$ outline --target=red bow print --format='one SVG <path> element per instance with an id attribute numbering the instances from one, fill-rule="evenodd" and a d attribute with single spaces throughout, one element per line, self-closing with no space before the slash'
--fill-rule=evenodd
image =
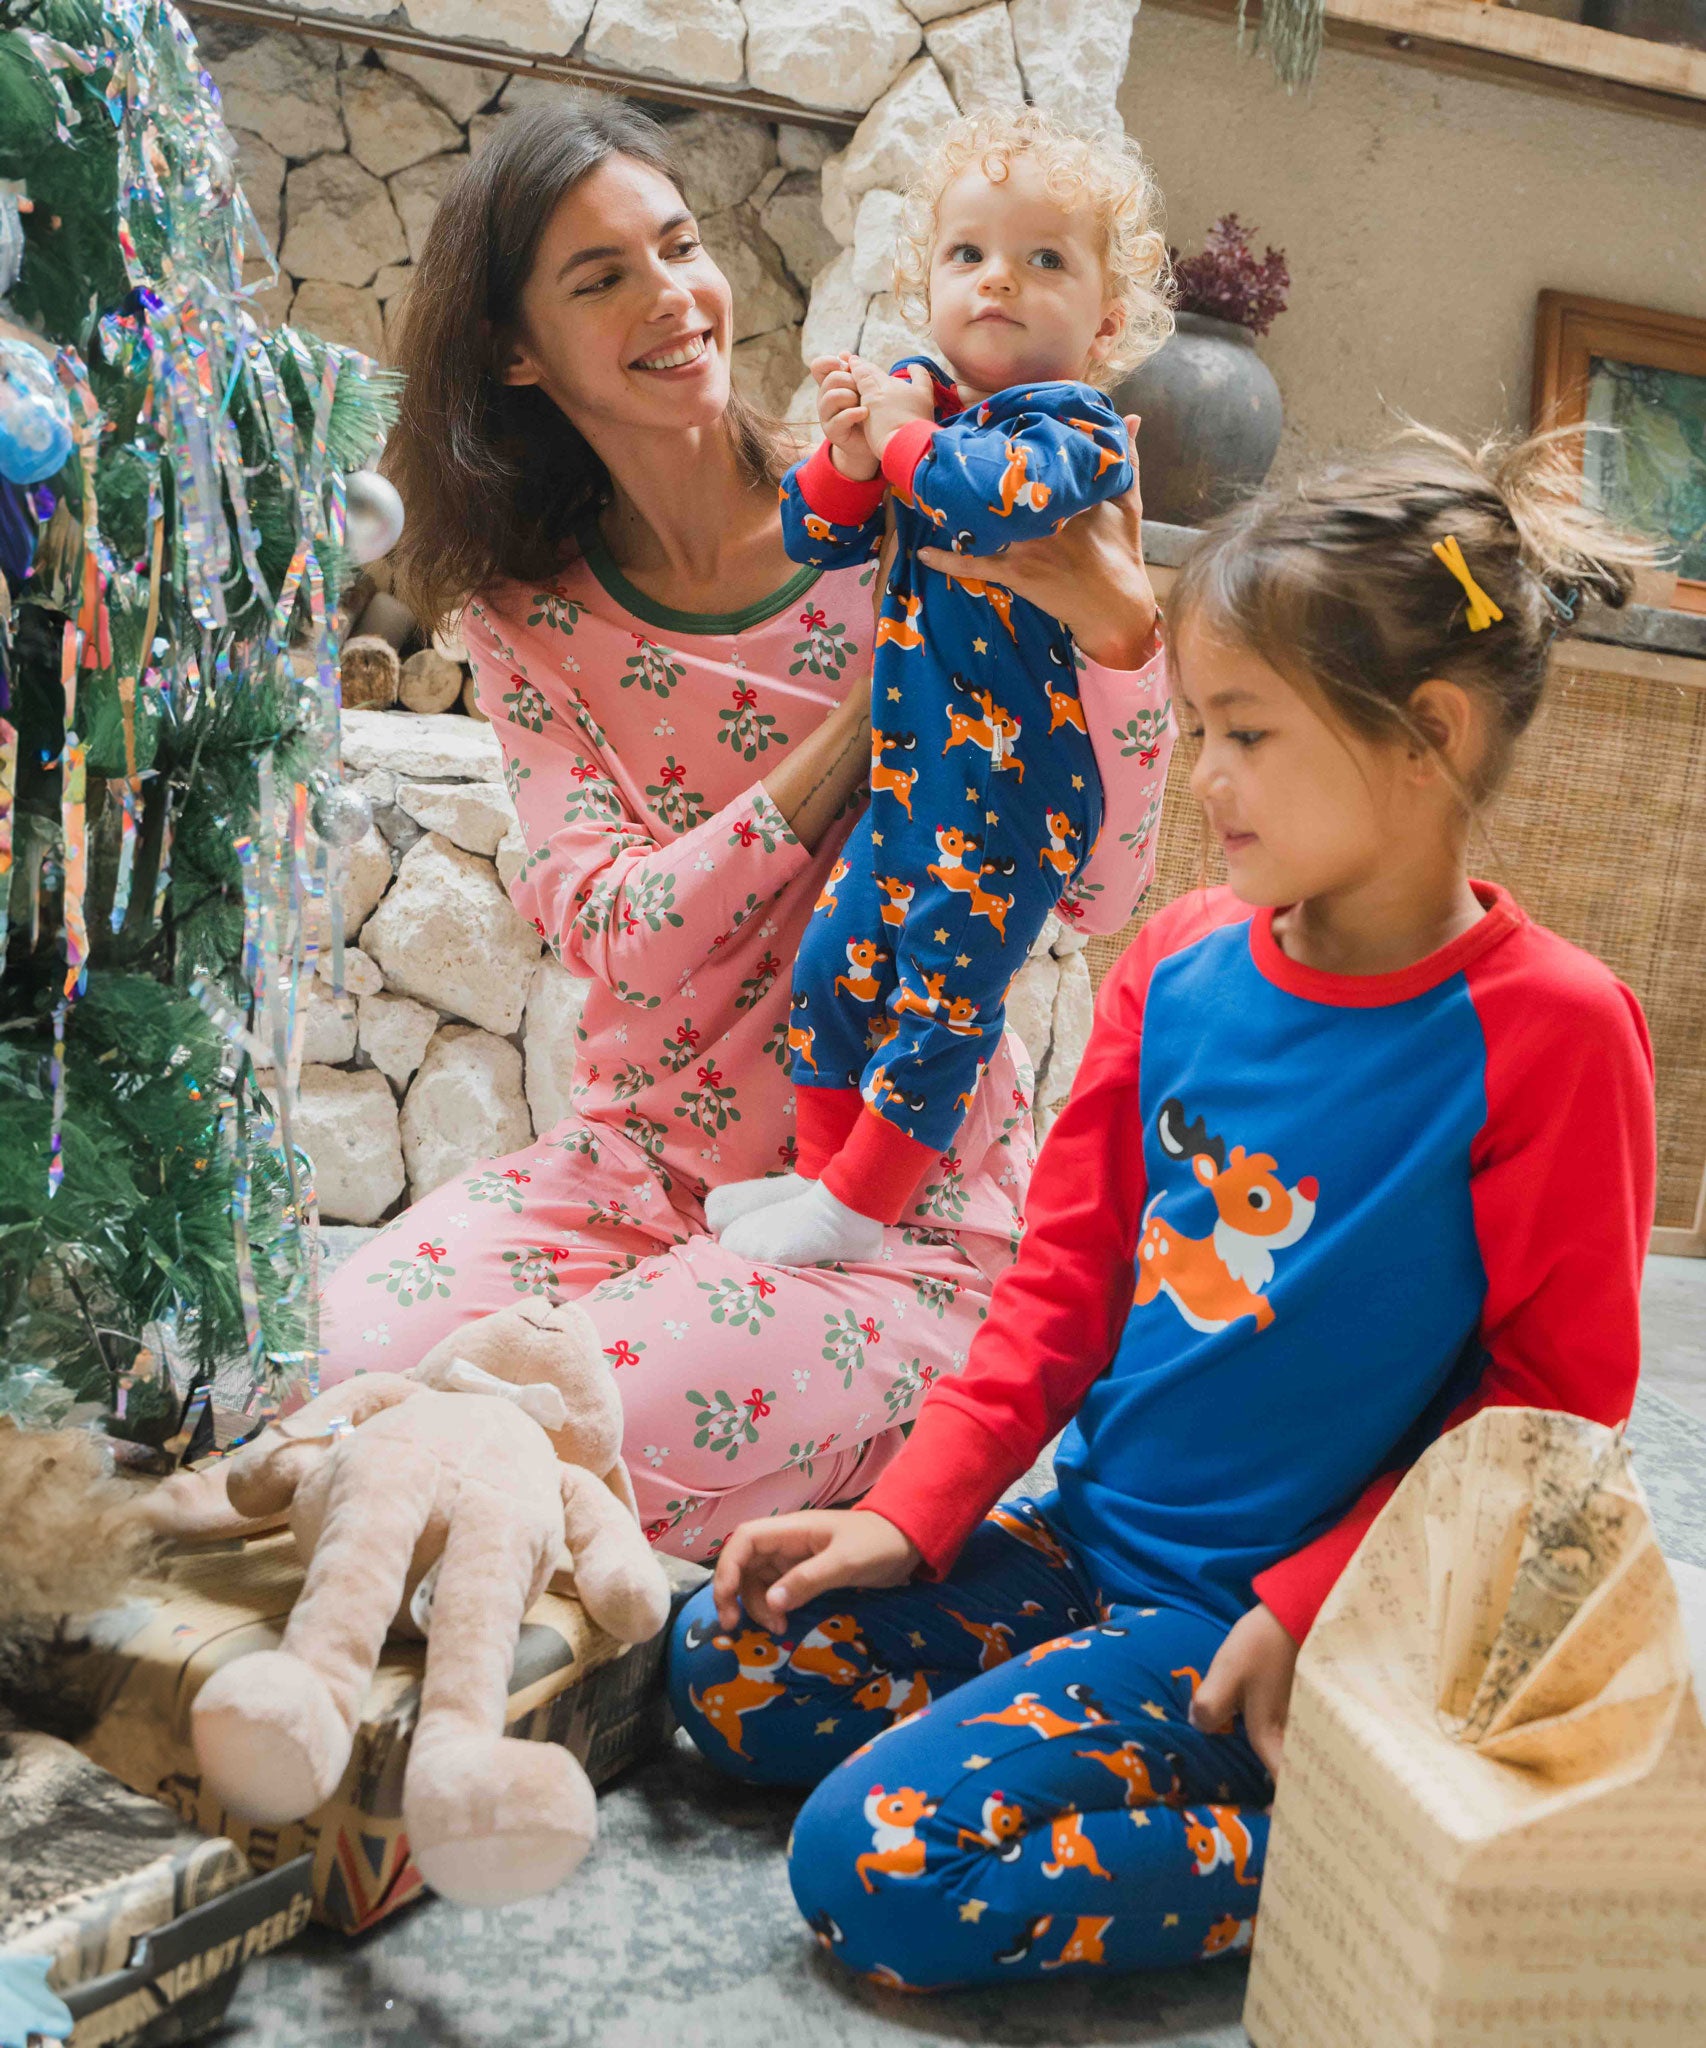
<path id="1" fill-rule="evenodd" d="M 618 1368 L 638 1364 L 639 1355 L 626 1339 L 619 1339 L 615 1344 L 604 1348 L 605 1355 L 611 1359 L 614 1368 Z"/>
<path id="2" fill-rule="evenodd" d="M 599 772 L 595 765 L 578 759 L 571 768 L 571 778 L 578 783 L 583 782 L 596 776 Z"/>
<path id="3" fill-rule="evenodd" d="M 713 1087 L 720 1085 L 722 1078 L 714 1063 L 708 1062 L 697 1068 L 697 1076 L 702 1085 Z"/>
<path id="4" fill-rule="evenodd" d="M 764 1398 L 761 1390 L 755 1387 L 751 1391 L 743 1403 L 749 1413 L 749 1419 L 754 1421 L 769 1416 L 771 1412 L 771 1406 Z"/>
<path id="5" fill-rule="evenodd" d="M 777 1283 L 767 1279 L 754 1272 L 749 1277 L 750 1288 L 762 1300 L 777 1291 Z"/>
<path id="6" fill-rule="evenodd" d="M 509 1169 L 504 1171 L 502 1177 L 518 1185 L 529 1183 L 531 1179 L 530 1175 L 518 1169 Z"/>
<path id="7" fill-rule="evenodd" d="M 417 1247 L 417 1253 L 430 1261 L 435 1267 L 447 1254 L 447 1248 L 442 1245 L 422 1240 Z"/>
<path id="8" fill-rule="evenodd" d="M 822 608 L 809 607 L 800 614 L 800 623 L 810 630 L 823 629 L 826 624 L 826 613 Z"/>
<path id="9" fill-rule="evenodd" d="M 738 709 L 754 708 L 758 702 L 756 690 L 749 686 L 737 686 L 732 693 L 732 700 Z"/>
<path id="10" fill-rule="evenodd" d="M 735 824 L 735 833 L 738 843 L 743 847 L 751 847 L 756 841 L 758 836 L 756 827 L 750 820 L 742 819 Z"/>
<path id="11" fill-rule="evenodd" d="M 664 765 L 660 772 L 660 780 L 663 787 L 679 786 L 684 784 L 686 772 L 684 764 Z"/>
<path id="12" fill-rule="evenodd" d="M 960 1163 L 955 1153 L 950 1150 L 939 1157 L 939 1166 L 944 1173 L 950 1175 L 957 1175 L 960 1170 Z"/>
<path id="13" fill-rule="evenodd" d="M 875 1344 L 881 1341 L 881 1332 L 873 1317 L 869 1316 L 857 1326 L 868 1344 Z"/>

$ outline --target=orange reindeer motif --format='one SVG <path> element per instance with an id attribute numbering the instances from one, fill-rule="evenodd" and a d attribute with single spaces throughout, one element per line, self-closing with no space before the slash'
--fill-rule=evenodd
<path id="1" fill-rule="evenodd" d="M 947 1029 L 951 1034 L 962 1037 L 983 1036 L 983 1027 L 973 1021 L 977 1014 L 976 1007 L 971 997 L 959 996 L 949 999 L 944 1020 Z"/>
<path id="2" fill-rule="evenodd" d="M 1061 875 L 1071 875 L 1077 858 L 1066 842 L 1081 837 L 1065 811 L 1053 811 L 1046 816 L 1050 844 L 1039 851 L 1039 866 L 1048 865 Z"/>
<path id="3" fill-rule="evenodd" d="M 1087 726 L 1082 705 L 1076 694 L 1065 690 L 1059 690 L 1045 682 L 1045 688 L 1051 713 L 1049 734 L 1069 725 L 1087 736 Z"/>
<path id="4" fill-rule="evenodd" d="M 1003 1621 L 986 1624 L 972 1621 L 956 1610 L 945 1606 L 943 1611 L 952 1617 L 962 1629 L 981 1644 L 978 1669 L 986 1671 L 1008 1661 L 1013 1654 L 1010 1642 L 1015 1630 Z"/>
<path id="5" fill-rule="evenodd" d="M 1158 1194 L 1147 1207 L 1139 1247 L 1135 1304 L 1143 1307 L 1164 1293 L 1192 1328 L 1207 1333 L 1222 1331 L 1245 1315 L 1253 1318 L 1259 1331 L 1273 1324 L 1274 1312 L 1262 1291 L 1274 1272 L 1273 1252 L 1295 1245 L 1311 1227 L 1319 1191 L 1317 1181 L 1308 1175 L 1288 1189 L 1278 1177 L 1274 1157 L 1235 1146 L 1229 1156 L 1222 1140 L 1208 1134 L 1201 1118 L 1186 1124 L 1183 1105 L 1175 1097 L 1162 1104 L 1157 1117 L 1157 1136 L 1168 1157 L 1188 1160 L 1197 1180 L 1211 1192 L 1219 1216 L 1210 1239 L 1187 1239 L 1156 1213 L 1163 1198 Z"/>
<path id="6" fill-rule="evenodd" d="M 924 976 L 925 993 L 921 994 L 903 982 L 890 1002 L 891 1013 L 897 1017 L 908 1013 L 933 1018 L 946 1000 L 944 993 L 945 974 L 928 974 Z"/>
<path id="7" fill-rule="evenodd" d="M 1205 1935 L 1200 1953 L 1201 1959 L 1209 1959 L 1219 1955 L 1249 1952 L 1252 1945 L 1256 1919 L 1254 1915 L 1244 1919 L 1229 1914 L 1212 1925 Z"/>
<path id="8" fill-rule="evenodd" d="M 1110 449 L 1098 439 L 1099 423 L 1069 416 L 1067 424 L 1089 437 L 1098 454 L 1098 465 L 1095 475 L 1097 480 L 1110 468 L 1118 465 L 1123 456 L 1119 449 Z"/>
<path id="9" fill-rule="evenodd" d="M 742 1716 L 765 1707 L 786 1691 L 786 1685 L 774 1676 L 785 1662 L 786 1652 L 778 1641 L 762 1629 L 748 1628 L 733 1637 L 719 1633 L 712 1638 L 714 1647 L 734 1653 L 738 1667 L 736 1675 L 709 1685 L 697 1693 L 689 1688 L 689 1700 L 737 1756 L 748 1758 L 742 1742 Z"/>
<path id="10" fill-rule="evenodd" d="M 1008 518 L 1019 505 L 1039 513 L 1046 508 L 1051 496 L 1050 488 L 1040 481 L 1031 479 L 1028 472 L 1029 450 L 1012 439 L 1004 439 L 1006 462 L 999 484 L 1000 503 L 987 509 Z"/>
<path id="11" fill-rule="evenodd" d="M 1086 1650 L 1092 1647 L 1090 1639 L 1064 1636 L 1055 1638 L 1033 1648 L 1027 1655 L 1024 1661 L 1028 1668 L 1064 1651 Z"/>
<path id="12" fill-rule="evenodd" d="M 1025 1831 L 1026 1819 L 1022 1808 L 997 1790 L 984 1800 L 981 1811 L 983 1824 L 980 1830 L 958 1828 L 956 1848 L 981 1847 L 994 1851 L 1002 1861 L 1012 1861 L 1019 1853 L 1019 1839 Z"/>
<path id="13" fill-rule="evenodd" d="M 1111 1880 L 1114 1874 L 1101 1865 L 1093 1841 L 1083 1833 L 1081 1814 L 1073 1809 L 1054 1819 L 1051 1828 L 1051 1860 L 1041 1863 L 1044 1876 L 1055 1880 L 1070 1870 L 1082 1870 L 1089 1875 Z"/>
<path id="14" fill-rule="evenodd" d="M 922 1672 L 898 1674 L 879 1664 L 851 1696 L 852 1704 L 866 1711 L 889 1711 L 900 1717 L 911 1717 L 930 1703 L 931 1695 Z"/>
<path id="15" fill-rule="evenodd" d="M 890 748 L 911 754 L 917 747 L 916 734 L 887 734 L 872 728 L 870 786 L 873 793 L 887 790 L 901 805 L 910 819 L 912 815 L 911 793 L 919 775 L 917 769 L 903 769 L 886 764 L 883 757 Z M 888 920 L 889 913 L 886 907 L 882 914 Z"/>
<path id="16" fill-rule="evenodd" d="M 897 1021 L 884 1011 L 874 1014 L 868 1025 L 867 1034 L 867 1049 L 874 1052 L 886 1046 L 898 1035 L 900 1027 Z"/>
<path id="17" fill-rule="evenodd" d="M 815 540 L 822 542 L 834 540 L 834 528 L 831 522 L 814 513 L 808 512 L 803 517 L 803 524 L 808 535 Z"/>
<path id="18" fill-rule="evenodd" d="M 815 1033 L 811 1026 L 803 1022 L 808 1000 L 805 991 L 798 991 L 791 998 L 791 1009 L 794 1016 L 802 1021 L 790 1022 L 786 1038 L 786 1050 L 791 1054 L 796 1054 L 815 1074 L 818 1070 L 812 1051 Z"/>
<path id="19" fill-rule="evenodd" d="M 822 912 L 831 919 L 838 905 L 836 891 L 850 871 L 847 861 L 838 857 L 834 862 L 822 890 L 813 905 L 813 913 Z"/>
<path id="20" fill-rule="evenodd" d="M 864 1816 L 873 1833 L 873 1849 L 856 1857 L 855 1871 L 868 1895 L 876 1891 L 871 1872 L 902 1880 L 924 1876 L 926 1848 L 915 1832 L 920 1824 L 938 1810 L 923 1792 L 904 1786 L 889 1794 L 879 1785 L 872 1787 L 864 1802 Z"/>
<path id="21" fill-rule="evenodd" d="M 972 688 L 958 673 L 950 676 L 951 687 L 976 702 L 980 715 L 948 706 L 949 735 L 942 750 L 944 756 L 954 747 L 969 743 L 990 754 L 994 769 L 1016 771 L 1022 784 L 1024 777 L 1024 763 L 1017 755 L 1017 747 L 1022 728 L 1020 721 L 1003 707 L 997 705 L 989 691 Z"/>
<path id="22" fill-rule="evenodd" d="M 1106 1961 L 1102 1937 L 1113 1923 L 1112 1916 L 1078 1916 L 1071 1934 L 1057 1956 L 1042 1962 L 1041 1969 L 1050 1970 L 1071 1964 L 1102 1965 Z"/>
<path id="23" fill-rule="evenodd" d="M 1000 896 L 982 886 L 983 869 L 973 870 L 965 864 L 965 854 L 979 851 L 979 843 L 953 827 L 937 828 L 934 836 L 943 860 L 928 865 L 927 872 L 939 879 L 949 891 L 966 894 L 971 915 L 987 917 L 1005 943 L 1004 919 L 1014 902 L 1013 896 Z"/>
<path id="24" fill-rule="evenodd" d="M 1175 1768 L 1175 1786 L 1164 1793 L 1157 1790 L 1150 1762 L 1136 1741 L 1127 1740 L 1115 1751 L 1088 1750 L 1074 1752 L 1078 1756 L 1101 1763 L 1125 1784 L 1125 1806 L 1131 1808 L 1176 1803 L 1177 1772 Z"/>
<path id="25" fill-rule="evenodd" d="M 924 634 L 917 628 L 916 621 L 922 605 L 921 596 L 913 595 L 903 599 L 904 620 L 885 613 L 877 621 L 874 645 L 878 647 L 891 642 L 908 651 L 924 646 Z"/>
<path id="26" fill-rule="evenodd" d="M 874 878 L 887 900 L 881 907 L 879 915 L 884 923 L 897 928 L 903 926 L 907 913 L 916 893 L 915 885 L 896 878 L 879 876 Z"/>
<path id="27" fill-rule="evenodd" d="M 1208 1818 L 1205 1822 L 1199 1810 L 1185 1810 L 1184 1817 L 1187 1846 L 1195 1860 L 1197 1875 L 1206 1876 L 1223 1864 L 1231 1865 L 1237 1884 L 1255 1887 L 1260 1881 L 1259 1876 L 1245 1875 L 1254 1846 L 1237 1808 L 1216 1805 L 1205 1808 Z"/>
<path id="28" fill-rule="evenodd" d="M 1071 1561 L 1064 1548 L 1045 1525 L 998 1504 L 986 1518 L 1001 1528 L 1010 1536 L 1035 1550 L 1057 1569 L 1069 1569 Z"/>
<path id="29" fill-rule="evenodd" d="M 1016 629 L 1012 623 L 1011 613 L 1013 594 L 1004 587 L 994 583 L 972 578 L 956 578 L 959 587 L 971 596 L 984 599 L 988 602 L 1011 637 L 1016 642 Z"/>
<path id="30" fill-rule="evenodd" d="M 872 940 L 856 940 L 848 943 L 846 949 L 850 972 L 835 977 L 833 987 L 845 989 L 854 1000 L 866 1003 L 876 1002 L 881 993 L 881 986 L 873 971 L 878 963 L 888 959 L 889 955 L 879 950 Z"/>
<path id="31" fill-rule="evenodd" d="M 1079 1732 L 1098 1723 L 1094 1720 L 1079 1722 L 1069 1720 L 1042 1702 L 1040 1695 L 1032 1691 L 1022 1691 L 1004 1708 L 969 1718 L 960 1723 L 961 1727 L 985 1723 L 1030 1730 L 1045 1739 L 1070 1732 Z"/>
<path id="32" fill-rule="evenodd" d="M 852 1685 L 862 1677 L 861 1669 L 841 1652 L 851 1650 L 869 1654 L 859 1634 L 857 1619 L 849 1614 L 828 1615 L 808 1632 L 789 1656 L 789 1669 L 800 1674 L 826 1678 L 833 1684 L 843 1686 Z"/>

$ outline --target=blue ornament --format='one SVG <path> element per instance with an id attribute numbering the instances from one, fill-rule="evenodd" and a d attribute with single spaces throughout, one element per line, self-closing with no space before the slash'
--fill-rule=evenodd
<path id="1" fill-rule="evenodd" d="M 70 409 L 45 353 L 25 342 L 0 338 L 0 477 L 17 485 L 34 485 L 56 474 L 63 467 L 74 446 Z"/>

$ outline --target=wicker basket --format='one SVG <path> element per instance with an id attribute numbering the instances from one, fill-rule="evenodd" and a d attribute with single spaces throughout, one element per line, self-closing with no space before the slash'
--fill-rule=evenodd
<path id="1" fill-rule="evenodd" d="M 1536 919 L 1600 957 L 1637 993 L 1651 1029 L 1657 1070 L 1659 1165 L 1654 1251 L 1706 1256 L 1706 662 L 1571 639 L 1557 644 L 1549 690 L 1510 780 L 1491 812 L 1477 870 L 1505 883 Z M 1200 882 L 1205 872 L 1204 841 L 1188 787 L 1188 748 L 1178 748 L 1170 774 L 1160 828 L 1155 882 L 1139 918 L 1120 933 L 1090 940 L 1086 955 L 1096 984 L 1147 916 Z M 1225 879 L 1217 854 L 1205 866 L 1210 882 Z"/>

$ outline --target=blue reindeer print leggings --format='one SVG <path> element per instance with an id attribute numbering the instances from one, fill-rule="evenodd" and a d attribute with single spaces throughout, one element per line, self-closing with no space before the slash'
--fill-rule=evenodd
<path id="1" fill-rule="evenodd" d="M 720 1631 L 707 1586 L 680 1613 L 672 1644 L 670 1685 L 676 1714 L 700 1750 L 724 1772 L 750 1782 L 812 1786 L 789 1841 L 791 1881 L 798 1906 L 821 1943 L 850 1968 L 888 1987 L 928 1992 L 1092 1969 L 1123 1972 L 1246 1952 L 1253 1933 L 1273 1785 L 1242 1733 L 1202 1735 L 1187 1720 L 1192 1691 L 1224 1638 L 1224 1626 L 1183 1609 L 1106 1602 L 1033 1502 L 1000 1505 L 974 1533 L 947 1581 L 879 1591 L 844 1590 L 796 1610 L 786 1640 L 745 1621 L 733 1635 Z"/>

